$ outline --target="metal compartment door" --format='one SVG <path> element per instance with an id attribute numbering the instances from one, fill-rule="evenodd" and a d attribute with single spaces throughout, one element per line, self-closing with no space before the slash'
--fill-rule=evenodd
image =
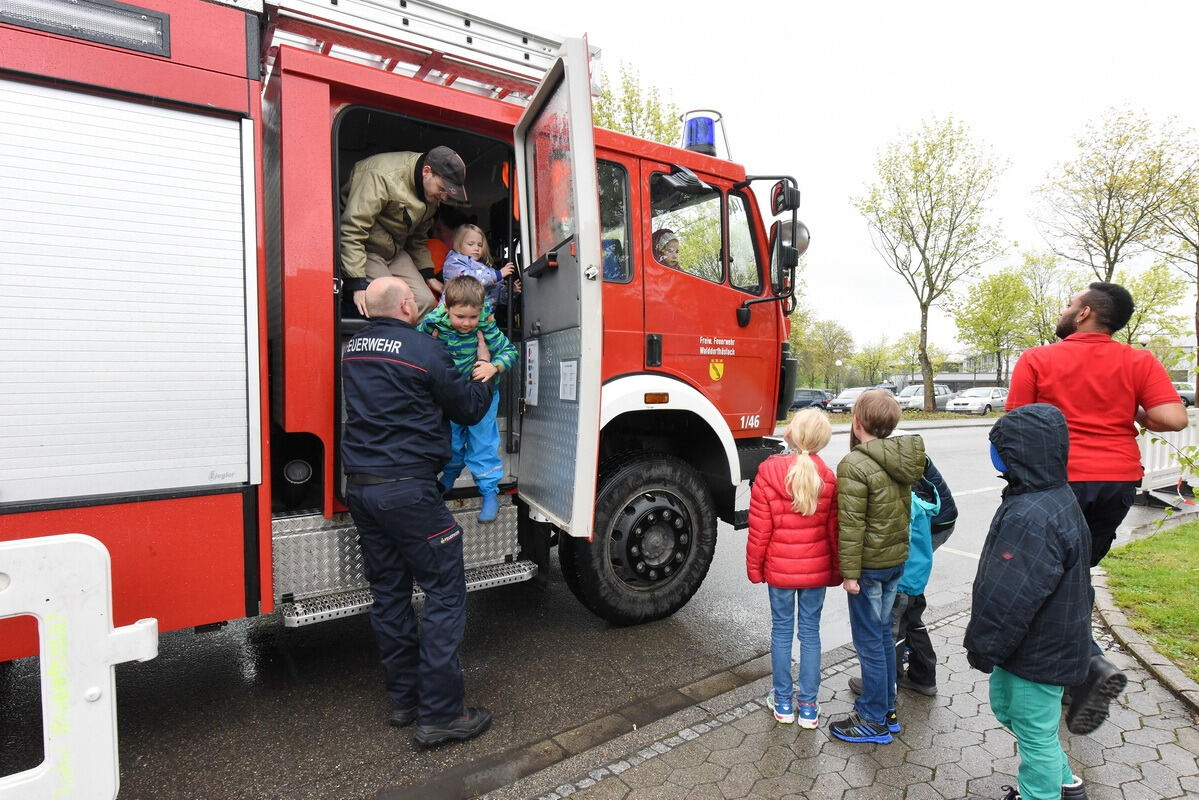
<path id="1" fill-rule="evenodd" d="M 519 471 L 520 494 L 535 514 L 575 537 L 590 537 L 593 519 L 599 431 L 602 334 L 600 227 L 587 46 L 584 39 L 566 39 L 558 56 L 515 128 L 516 167 L 521 207 L 522 244 L 526 255 L 522 318 L 525 409 L 522 420 Z"/>

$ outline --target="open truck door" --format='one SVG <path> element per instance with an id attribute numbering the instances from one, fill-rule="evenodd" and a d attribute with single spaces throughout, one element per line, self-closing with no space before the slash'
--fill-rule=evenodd
<path id="1" fill-rule="evenodd" d="M 524 383 L 519 475 L 520 495 L 535 515 L 573 537 L 590 537 L 593 522 L 599 433 L 602 338 L 601 238 L 587 46 L 585 39 L 566 39 L 554 65 L 550 68 L 515 128 L 516 171 L 525 262 L 522 318 Z"/>

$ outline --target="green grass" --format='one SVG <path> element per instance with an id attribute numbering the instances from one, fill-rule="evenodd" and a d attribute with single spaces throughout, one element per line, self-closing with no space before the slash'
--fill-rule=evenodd
<path id="1" fill-rule="evenodd" d="M 1190 523 L 1152 535 L 1112 551 L 1103 561 L 1115 602 L 1123 609 L 1133 628 L 1151 642 L 1155 649 L 1175 663 L 1194 680 L 1199 681 L 1199 601 L 1195 598 L 1199 580 L 1199 523 Z"/>

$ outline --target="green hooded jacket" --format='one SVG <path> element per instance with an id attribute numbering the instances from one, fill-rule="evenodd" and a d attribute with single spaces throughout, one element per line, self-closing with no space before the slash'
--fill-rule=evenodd
<path id="1" fill-rule="evenodd" d="M 857 445 L 837 466 L 840 570 L 845 579 L 860 579 L 862 569 L 881 569 L 903 564 L 908 557 L 911 485 L 922 476 L 925 465 L 924 443 L 919 435 L 903 435 L 892 438 L 876 439 Z"/>

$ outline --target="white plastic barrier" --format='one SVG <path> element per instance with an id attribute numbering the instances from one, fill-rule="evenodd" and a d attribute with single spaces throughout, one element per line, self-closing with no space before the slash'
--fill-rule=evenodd
<path id="1" fill-rule="evenodd" d="M 145 619 L 118 629 L 112 628 L 110 561 L 106 548 L 96 539 L 78 533 L 0 543 L 0 618 L 27 614 L 37 617 L 39 626 L 44 761 L 33 769 L 0 778 L 0 800 L 30 800 L 46 798 L 115 798 L 119 784 L 114 665 L 131 660 L 145 661 L 158 656 L 157 619 Z"/>
<path id="2" fill-rule="evenodd" d="M 1199 409 L 1192 408 L 1188 410 L 1189 425 L 1181 431 L 1160 432 L 1146 431 L 1138 437 L 1142 463 L 1146 472 L 1141 483 L 1142 491 L 1174 487 L 1183 475 L 1177 458 L 1179 449 L 1199 444 Z"/>

